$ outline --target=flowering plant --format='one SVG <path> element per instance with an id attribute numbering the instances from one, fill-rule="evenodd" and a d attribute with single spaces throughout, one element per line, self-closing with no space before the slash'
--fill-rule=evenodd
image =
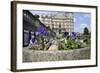
<path id="1" fill-rule="evenodd" d="M 34 31 L 34 38 L 32 38 L 32 43 L 34 43 L 38 35 L 42 34 L 42 36 L 45 36 L 46 34 L 46 28 L 42 26 L 39 28 L 38 29 L 35 33 Z"/>

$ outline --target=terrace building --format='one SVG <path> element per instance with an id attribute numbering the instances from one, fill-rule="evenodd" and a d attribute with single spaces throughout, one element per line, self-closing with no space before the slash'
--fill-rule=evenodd
<path id="1" fill-rule="evenodd" d="M 48 14 L 45 14 L 41 15 L 41 17 L 40 21 L 46 25 L 46 26 L 50 28 L 55 32 L 56 32 L 56 35 L 58 35 L 65 32 L 73 32 L 74 30 L 74 26 L 73 17 L 73 13 L 69 12 L 64 12 L 66 13 L 58 13 L 54 15 L 50 14 L 46 15 Z"/>

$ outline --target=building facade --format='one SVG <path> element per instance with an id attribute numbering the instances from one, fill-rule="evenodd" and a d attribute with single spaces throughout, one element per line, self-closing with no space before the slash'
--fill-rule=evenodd
<path id="1" fill-rule="evenodd" d="M 55 33 L 56 31 L 56 35 L 58 35 L 64 32 L 73 32 L 74 30 L 74 26 L 73 17 L 73 13 L 69 12 L 70 13 L 66 12 L 68 13 L 59 13 L 52 15 L 54 14 L 47 14 L 49 15 L 45 14 L 41 15 L 41 19 L 40 19 L 42 23 L 44 23 L 47 27 L 51 28 Z"/>
<path id="2" fill-rule="evenodd" d="M 49 34 L 48 38 L 53 37 L 55 33 L 54 32 L 53 33 L 51 29 L 47 29 L 46 26 L 47 25 L 45 25 L 40 21 L 39 16 L 40 15 L 36 15 L 32 14 L 29 10 L 23 10 L 23 47 L 25 47 L 29 45 L 31 37 L 33 36 L 35 32 L 36 32 L 41 28 L 39 27 L 44 27 L 46 30 L 48 36 Z"/>

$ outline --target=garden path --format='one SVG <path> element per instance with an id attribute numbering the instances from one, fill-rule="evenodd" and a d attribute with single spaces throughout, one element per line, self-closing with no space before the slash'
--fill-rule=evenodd
<path id="1" fill-rule="evenodd" d="M 53 44 L 49 47 L 48 51 L 53 51 L 58 50 L 58 45 Z"/>

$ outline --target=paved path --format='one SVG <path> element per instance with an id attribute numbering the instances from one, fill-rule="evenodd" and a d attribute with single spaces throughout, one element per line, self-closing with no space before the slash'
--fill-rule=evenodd
<path id="1" fill-rule="evenodd" d="M 58 50 L 58 46 L 56 45 L 51 45 L 48 50 L 49 51 L 53 51 Z"/>

